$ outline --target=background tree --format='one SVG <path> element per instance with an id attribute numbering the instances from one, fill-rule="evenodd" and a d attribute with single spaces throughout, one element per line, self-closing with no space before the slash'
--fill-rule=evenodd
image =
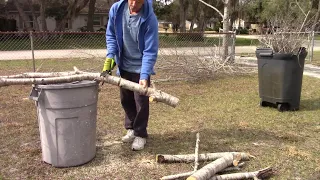
<path id="1" fill-rule="evenodd" d="M 37 31 L 41 31 L 40 30 L 39 24 L 37 19 L 38 19 L 36 14 L 35 9 L 39 9 L 39 8 L 38 4 L 34 3 L 34 1 L 32 0 L 27 0 L 27 2 L 29 6 L 32 16 L 33 24 L 33 30 Z"/>
<path id="2" fill-rule="evenodd" d="M 164 20 L 172 23 L 172 28 L 173 32 L 177 32 L 179 28 L 180 22 L 180 16 L 179 12 L 180 6 L 179 1 L 173 1 L 172 3 L 168 3 L 168 1 L 155 1 L 153 5 L 154 9 L 154 11 L 159 21 L 160 20 Z"/>
<path id="3" fill-rule="evenodd" d="M 187 12 L 189 4 L 189 0 L 179 0 L 180 10 L 179 9 L 180 15 L 180 32 L 186 32 L 186 28 Z"/>
<path id="4" fill-rule="evenodd" d="M 31 20 L 28 15 L 24 12 L 23 5 L 19 0 L 13 0 L 14 5 L 16 8 L 19 14 L 19 15 L 23 22 L 26 30 L 28 31 L 32 31 L 32 28 L 30 23 L 29 23 Z"/>
<path id="5" fill-rule="evenodd" d="M 81 10 L 88 4 L 90 0 L 65 0 L 67 1 L 59 0 L 53 0 L 48 4 L 48 9 L 47 7 L 46 12 L 47 16 L 52 17 L 54 17 L 56 21 L 56 31 L 63 31 L 65 30 L 65 26 L 68 21 L 72 22 L 74 18 L 78 16 Z"/>
<path id="6" fill-rule="evenodd" d="M 318 30 L 320 29 L 316 27 L 319 27 L 319 23 L 320 9 L 320 0 L 313 0 L 312 3 L 312 9 L 317 9 L 315 13 L 315 18 L 313 22 L 313 24 L 311 30 L 312 31 Z M 317 3 L 317 7 L 316 5 Z"/>
<path id="7" fill-rule="evenodd" d="M 93 27 L 93 23 L 95 8 L 96 0 L 90 0 L 89 5 L 88 17 L 87 26 L 87 30 L 91 32 L 95 31 L 94 30 Z"/>
<path id="8" fill-rule="evenodd" d="M 199 26 L 199 31 L 204 32 L 207 24 L 207 22 L 211 19 L 215 19 L 215 21 L 221 22 L 223 19 L 222 13 L 224 6 L 223 1 L 219 0 L 207 0 L 203 2 L 205 2 L 209 5 L 212 6 L 210 7 L 202 3 L 201 4 L 200 6 L 202 6 L 200 11 L 200 15 L 198 20 Z M 217 9 L 215 10 L 213 9 L 212 7 L 213 7 Z"/>
<path id="9" fill-rule="evenodd" d="M 47 27 L 46 18 L 46 9 L 47 1 L 49 0 L 39 0 L 38 3 L 39 1 L 40 9 L 40 19 L 41 27 L 42 31 L 48 31 Z"/>
<path id="10" fill-rule="evenodd" d="M 194 26 L 194 25 L 196 22 L 199 12 L 200 6 L 201 8 L 199 1 L 194 0 L 190 2 L 191 10 L 191 19 L 190 32 L 193 32 Z"/>

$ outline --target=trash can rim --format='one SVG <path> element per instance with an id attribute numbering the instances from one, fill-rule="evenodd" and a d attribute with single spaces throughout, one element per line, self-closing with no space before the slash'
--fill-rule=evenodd
<path id="1" fill-rule="evenodd" d="M 68 89 L 77 88 L 93 86 L 97 85 L 99 84 L 95 81 L 83 80 L 85 81 L 77 81 L 69 83 L 54 84 L 44 85 L 37 85 L 37 88 L 42 89 Z"/>

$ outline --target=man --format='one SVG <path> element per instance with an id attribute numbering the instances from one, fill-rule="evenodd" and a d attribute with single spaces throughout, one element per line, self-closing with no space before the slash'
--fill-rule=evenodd
<path id="1" fill-rule="evenodd" d="M 150 83 L 150 77 L 154 72 L 154 66 L 156 62 L 158 50 L 158 22 L 152 7 L 152 0 L 121 0 L 112 5 L 109 14 L 109 18 L 106 35 L 107 49 L 108 50 L 106 59 L 103 70 L 102 75 L 110 74 L 116 63 L 118 67 L 117 74 L 123 78 L 138 83 L 145 88 L 149 87 Z M 147 129 L 149 114 L 149 101 L 148 97 L 135 92 L 124 89 L 120 87 L 120 93 L 121 103 L 125 113 L 125 129 L 127 130 L 127 134 L 122 139 L 123 142 L 132 142 L 132 150 L 142 150 L 146 143 L 146 139 L 148 136 Z"/>

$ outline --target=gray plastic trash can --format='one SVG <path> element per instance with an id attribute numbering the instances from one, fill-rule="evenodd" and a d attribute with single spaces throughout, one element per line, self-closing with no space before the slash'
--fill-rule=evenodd
<path id="1" fill-rule="evenodd" d="M 39 85 L 34 87 L 30 95 L 30 99 L 37 101 L 37 111 L 40 134 L 43 161 L 44 161 L 56 167 L 68 167 L 81 165 L 93 159 L 96 153 L 96 123 L 97 111 L 98 89 L 98 84 L 94 81 L 82 81 L 80 82 L 46 85 Z"/>
<path id="2" fill-rule="evenodd" d="M 259 88 L 259 95 L 261 99 L 260 104 L 262 106 L 268 106 L 269 103 L 276 105 L 279 111 L 298 110 L 300 105 L 300 100 L 304 67 L 305 59 L 307 55 L 307 52 L 305 48 L 300 48 L 299 54 L 295 55 L 291 53 L 275 53 L 272 49 L 268 48 L 256 49 L 256 54 L 258 61 L 258 66 Z"/>

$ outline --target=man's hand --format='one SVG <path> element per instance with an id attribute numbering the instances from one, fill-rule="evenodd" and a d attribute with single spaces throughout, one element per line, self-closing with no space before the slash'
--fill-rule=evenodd
<path id="1" fill-rule="evenodd" d="M 112 75 L 112 71 L 114 68 L 116 64 L 114 58 L 106 58 L 106 60 L 105 60 L 102 73 L 101 72 L 100 77 L 106 77 L 106 75 Z M 101 87 L 104 83 L 104 80 L 101 84 Z"/>
<path id="2" fill-rule="evenodd" d="M 143 85 L 143 88 L 147 88 L 148 86 L 148 81 L 146 80 L 140 80 L 139 83 L 142 87 Z"/>
<path id="3" fill-rule="evenodd" d="M 103 71 L 102 73 L 101 71 L 100 77 L 106 77 L 107 73 L 109 75 L 112 75 L 110 74 L 111 72 L 112 71 L 108 72 L 109 71 Z"/>
<path id="4" fill-rule="evenodd" d="M 107 74 L 111 75 L 112 74 L 111 70 L 112 71 L 116 65 L 114 58 L 106 58 L 106 60 L 105 60 L 102 72 L 100 76 L 104 76 L 104 78 Z"/>

